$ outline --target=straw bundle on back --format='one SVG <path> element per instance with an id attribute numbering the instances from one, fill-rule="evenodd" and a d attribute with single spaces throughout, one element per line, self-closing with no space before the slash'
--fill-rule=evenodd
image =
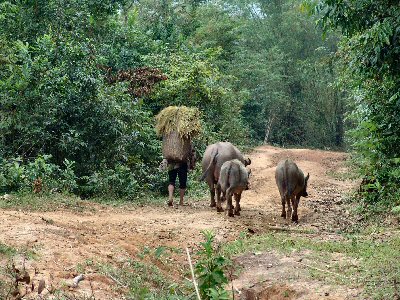
<path id="1" fill-rule="evenodd" d="M 200 111 L 196 108 L 191 108 L 183 106 L 178 107 L 176 106 L 171 106 L 162 110 L 156 117 L 157 122 L 156 127 L 157 134 L 163 136 L 163 157 L 171 161 L 185 161 L 190 153 L 190 138 L 198 134 L 201 130 L 200 117 Z"/>
<path id="2" fill-rule="evenodd" d="M 176 131 L 181 138 L 190 138 L 196 135 L 201 131 L 200 116 L 200 111 L 196 108 L 191 108 L 184 106 L 169 106 L 161 111 L 156 117 L 157 124 L 156 125 L 156 131 L 159 136 L 171 133 L 172 131 Z"/>

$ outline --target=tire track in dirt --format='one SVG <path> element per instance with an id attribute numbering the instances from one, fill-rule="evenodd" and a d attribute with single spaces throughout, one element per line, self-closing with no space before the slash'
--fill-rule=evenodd
<path id="1" fill-rule="evenodd" d="M 280 218 L 280 200 L 274 177 L 275 166 L 279 160 L 288 157 L 293 159 L 305 173 L 310 172 L 309 191 L 309 199 L 302 198 L 299 208 L 299 229 L 311 229 L 322 232 L 331 232 L 343 225 L 341 214 L 345 211 L 335 202 L 340 202 L 343 195 L 354 186 L 354 182 L 338 180 L 328 174 L 336 172 L 346 172 L 344 165 L 345 153 L 303 149 L 287 150 L 269 146 L 263 146 L 255 149 L 250 155 L 252 162 L 251 189 L 243 194 L 241 203 L 242 209 L 240 217 L 231 218 L 208 207 L 209 200 L 194 201 L 191 206 L 175 208 L 156 206 L 149 206 L 133 208 L 120 208 L 106 207 L 95 204 L 88 204 L 93 209 L 79 213 L 66 210 L 50 212 L 28 212 L 8 210 L 0 210 L 0 242 L 16 247 L 35 247 L 39 255 L 37 260 L 29 263 L 26 267 L 36 268 L 38 273 L 48 281 L 52 278 L 57 283 L 73 278 L 76 265 L 88 259 L 111 263 L 120 262 L 127 258 L 136 256 L 144 246 L 155 247 L 162 245 L 181 248 L 188 247 L 195 247 L 202 239 L 201 231 L 207 229 L 214 230 L 218 241 L 232 241 L 243 231 L 247 232 L 249 228 L 258 234 L 269 231 L 271 226 L 287 227 L 292 226 L 290 222 Z M 104 276 L 97 274 L 92 274 L 92 284 L 96 292 L 96 299 L 118 299 L 118 295 L 111 287 L 112 281 Z M 83 281 L 79 289 L 83 292 L 91 289 L 87 282 Z"/>

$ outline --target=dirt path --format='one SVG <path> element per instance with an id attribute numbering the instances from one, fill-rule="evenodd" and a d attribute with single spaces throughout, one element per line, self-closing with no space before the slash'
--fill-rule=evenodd
<path id="1" fill-rule="evenodd" d="M 71 280 L 75 274 L 76 265 L 88 259 L 113 263 L 135 256 L 146 246 L 153 247 L 164 245 L 181 248 L 197 245 L 202 239 L 200 231 L 210 228 L 216 232 L 218 241 L 234 240 L 242 232 L 254 231 L 256 234 L 270 231 L 272 227 L 291 227 L 290 222 L 280 218 L 280 201 L 274 178 L 275 165 L 280 159 L 288 157 L 294 159 L 302 170 L 310 173 L 309 188 L 309 198 L 300 200 L 298 229 L 311 229 L 317 233 L 323 233 L 326 239 L 337 230 L 346 226 L 347 213 L 342 204 L 342 196 L 353 187 L 354 183 L 340 179 L 340 174 L 345 174 L 346 170 L 344 163 L 346 155 L 342 153 L 302 149 L 287 150 L 263 145 L 251 153 L 252 165 L 251 189 L 243 194 L 241 205 L 242 209 L 241 216 L 231 218 L 208 207 L 208 200 L 194 201 L 191 206 L 175 208 L 163 207 L 116 208 L 92 205 L 94 209 L 79 213 L 67 210 L 51 212 L 27 212 L 8 210 L 0 210 L 0 241 L 10 246 L 35 248 L 39 257 L 29 266 L 49 282 L 51 277 L 55 285 L 63 281 Z M 79 288 L 83 291 L 93 288 L 97 299 L 120 299 L 112 288 L 115 283 L 112 279 L 96 274 L 91 274 L 92 288 L 84 280 Z M 318 299 L 318 293 L 310 289 L 305 299 Z M 337 296 L 325 297 L 325 299 L 344 299 L 349 295 L 339 292 Z M 239 288 L 245 284 L 244 280 L 236 282 Z"/>

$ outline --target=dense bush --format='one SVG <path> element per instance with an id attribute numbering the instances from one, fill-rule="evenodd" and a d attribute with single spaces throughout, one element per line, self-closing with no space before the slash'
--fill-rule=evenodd
<path id="1" fill-rule="evenodd" d="M 2 5 L 1 25 L 2 46 L 6 51 L 1 68 L 0 93 L 1 97 L 1 155 L 4 161 L 2 165 L 4 181 L 2 185 L 5 190 L 18 190 L 31 186 L 34 180 L 41 176 L 44 185 L 76 192 L 93 193 L 108 191 L 121 195 L 133 194 L 139 190 L 140 184 L 148 181 L 147 175 L 153 173 L 156 163 L 152 161 L 159 154 L 159 145 L 152 128 L 152 115 L 144 110 L 139 102 L 133 99 L 126 93 L 127 83 L 118 83 L 110 85 L 105 79 L 105 75 L 99 66 L 104 60 L 101 56 L 96 56 L 97 38 L 91 36 L 92 32 L 86 32 L 86 27 L 107 31 L 107 15 L 116 13 L 118 3 L 110 10 L 109 6 L 94 5 L 89 1 L 82 3 L 67 1 L 69 9 L 58 7 L 50 0 L 39 11 L 34 9 L 34 4 L 12 4 L 6 1 Z M 75 184 L 65 187 L 64 182 L 55 182 L 65 162 L 70 170 L 74 165 Z M 29 33 L 22 26 L 15 29 L 14 24 L 8 21 L 15 16 L 20 23 L 31 25 Z M 33 164 L 41 165 L 42 158 L 45 171 L 32 174 Z M 59 18 L 51 18 L 55 14 L 59 14 L 68 21 L 66 26 Z M 103 22 L 96 28 L 94 21 Z M 97 178 L 98 186 L 93 185 Z"/>
<path id="2" fill-rule="evenodd" d="M 400 63 L 399 59 L 400 47 L 399 29 L 400 25 L 400 8 L 397 2 L 359 0 L 350 2 L 336 1 L 322 1 L 316 10 L 321 14 L 320 23 L 328 30 L 334 28 L 340 29 L 344 36 L 340 44 L 339 55 L 341 59 L 341 66 L 340 81 L 344 89 L 348 92 L 351 111 L 348 118 L 354 125 L 354 129 L 349 132 L 349 139 L 352 145 L 354 160 L 361 174 L 364 178 L 361 190 L 362 200 L 366 207 L 385 211 L 400 204 L 400 147 Z"/>
<path id="3" fill-rule="evenodd" d="M 43 156 L 39 156 L 34 160 L 24 164 L 21 158 L 15 158 L 7 161 L 3 159 L 0 162 L 0 193 L 7 193 L 13 191 L 28 191 L 30 192 L 36 189 L 41 191 L 45 190 L 49 191 L 53 189 L 60 190 L 64 192 L 72 192 L 76 190 L 77 186 L 77 178 L 74 172 L 74 162 L 65 159 L 62 167 L 59 166 L 50 162 L 51 156 L 49 155 L 45 155 Z"/>

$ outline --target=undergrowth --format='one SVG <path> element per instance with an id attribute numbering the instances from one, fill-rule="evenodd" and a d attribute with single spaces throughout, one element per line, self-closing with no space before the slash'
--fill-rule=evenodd
<path id="1" fill-rule="evenodd" d="M 228 282 L 228 278 L 226 274 L 226 270 L 230 263 L 230 262 L 225 256 L 221 254 L 219 249 L 215 249 L 214 244 L 214 239 L 215 235 L 210 231 L 204 231 L 203 233 L 205 241 L 201 243 L 201 249 L 197 252 L 198 260 L 195 266 L 195 273 L 199 282 L 199 287 L 201 298 L 208 300 L 229 300 L 231 297 L 225 287 Z"/>
<path id="2" fill-rule="evenodd" d="M 81 211 L 89 209 L 79 197 L 72 195 L 57 193 L 42 193 L 38 194 L 28 193 L 17 193 L 19 194 L 6 195 L 0 198 L 0 208 L 5 209 L 16 209 L 32 211 L 52 211 L 60 209 L 69 209 L 75 211 Z"/>
<path id="3" fill-rule="evenodd" d="M 237 255 L 249 252 L 260 251 L 276 251 L 289 255 L 296 255 L 307 250 L 312 251 L 308 256 L 313 263 L 310 267 L 310 277 L 331 283 L 363 288 L 364 296 L 374 299 L 394 299 L 398 292 L 398 282 L 400 282 L 400 265 L 398 261 L 400 254 L 400 234 L 389 236 L 379 234 L 373 234 L 364 231 L 363 234 L 343 236 L 343 240 L 323 240 L 323 237 L 298 236 L 285 233 L 270 233 L 257 236 L 247 236 L 243 234 L 239 239 L 224 246 L 222 251 L 227 255 Z M 340 255 L 344 258 L 337 261 L 333 259 L 333 255 Z M 328 273 L 321 270 L 327 270 L 329 264 Z"/>
<path id="4" fill-rule="evenodd" d="M 82 201 L 80 197 L 70 193 L 44 190 L 38 193 L 34 193 L 30 191 L 21 191 L 17 193 L 0 195 L 0 208 L 11 209 L 19 209 L 33 211 L 52 211 L 60 209 L 68 209 L 74 211 L 94 210 L 95 208 L 88 205 L 92 202 L 115 207 L 119 207 L 159 205 L 165 205 L 168 198 L 168 174 L 165 172 L 162 179 L 163 184 L 159 192 L 147 191 L 138 192 L 134 198 L 119 197 L 112 195 L 93 196 Z M 201 169 L 199 166 L 188 174 L 188 186 L 185 198 L 190 202 L 195 202 L 204 199 L 208 192 L 208 187 L 204 182 L 200 182 L 199 179 L 201 176 Z M 177 203 L 179 198 L 179 189 L 177 188 L 174 195 Z"/>

